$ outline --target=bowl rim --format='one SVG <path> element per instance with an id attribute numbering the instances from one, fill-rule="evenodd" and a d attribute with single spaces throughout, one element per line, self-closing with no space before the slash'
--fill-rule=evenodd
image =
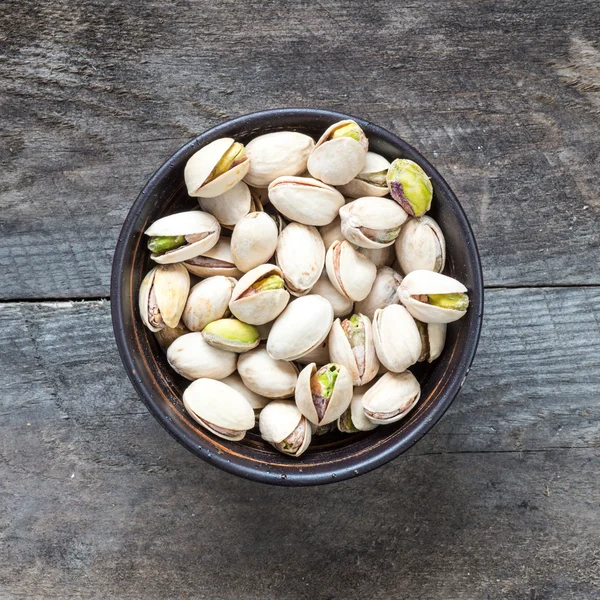
<path id="1" fill-rule="evenodd" d="M 457 197 L 437 169 L 417 150 L 401 138 L 382 127 L 358 117 L 334 111 L 309 108 L 280 108 L 249 113 L 226 121 L 206 130 L 183 145 L 158 168 L 146 183 L 128 212 L 118 237 L 112 265 L 111 280 L 111 314 L 114 333 L 120 356 L 128 376 L 139 396 L 150 412 L 172 437 L 194 454 L 227 472 L 258 482 L 287 486 L 310 486 L 345 480 L 373 470 L 399 456 L 423 437 L 440 419 L 452 403 L 463 385 L 472 365 L 479 342 L 483 318 L 484 292 L 482 266 L 477 244 L 469 221 Z M 382 140 L 399 148 L 406 154 L 415 156 L 426 169 L 437 186 L 453 204 L 453 208 L 466 233 L 473 277 L 471 310 L 478 312 L 473 325 L 468 331 L 464 350 L 456 363 L 456 371 L 451 377 L 443 393 L 429 410 L 426 418 L 418 419 L 408 424 L 399 438 L 388 444 L 342 460 L 343 465 L 315 470 L 310 467 L 298 468 L 292 473 L 284 475 L 257 468 L 250 463 L 236 462 L 229 459 L 227 454 L 219 454 L 200 447 L 185 428 L 172 420 L 164 411 L 152 392 L 150 385 L 137 374 L 125 329 L 122 295 L 122 275 L 126 260 L 127 241 L 135 232 L 136 220 L 156 185 L 172 170 L 191 149 L 202 146 L 202 138 L 218 136 L 221 131 L 228 136 L 230 128 L 243 127 L 252 121 L 275 120 L 279 117 L 288 118 L 294 116 L 301 118 L 314 117 L 336 120 L 353 119 L 362 127 L 366 127 Z"/>

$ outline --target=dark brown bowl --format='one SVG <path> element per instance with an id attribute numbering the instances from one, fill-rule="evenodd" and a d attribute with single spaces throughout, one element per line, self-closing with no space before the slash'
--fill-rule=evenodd
<path id="1" fill-rule="evenodd" d="M 339 113 L 310 109 L 280 109 L 255 113 L 231 120 L 205 132 L 181 148 L 152 176 L 130 210 L 118 239 L 113 263 L 111 289 L 113 328 L 123 363 L 136 390 L 152 414 L 173 437 L 194 454 L 228 472 L 261 482 L 291 486 L 322 484 L 347 479 L 377 468 L 401 454 L 428 432 L 445 412 L 463 385 L 476 351 L 482 322 L 483 306 L 483 281 L 479 255 L 471 228 L 462 207 L 444 179 L 425 158 L 407 143 L 384 129 L 357 118 Z M 152 266 L 142 233 L 153 221 L 165 215 L 197 206 L 196 200 L 187 196 L 183 175 L 185 163 L 199 148 L 218 138 L 231 137 L 244 143 L 260 134 L 281 130 L 294 130 L 312 135 L 316 140 L 331 123 L 352 117 L 362 127 L 369 139 L 370 149 L 392 160 L 398 157 L 409 158 L 421 165 L 431 179 L 435 191 L 431 214 L 443 229 L 447 245 L 447 257 L 445 273 L 460 280 L 469 290 L 471 305 L 465 317 L 449 325 L 446 346 L 440 358 L 431 365 L 417 365 L 413 370 L 422 385 L 422 395 L 417 407 L 401 422 L 350 436 L 336 433 L 314 438 L 311 448 L 297 460 L 281 454 L 262 441 L 256 431 L 249 432 L 243 442 L 229 442 L 212 435 L 187 416 L 181 400 L 182 393 L 188 382 L 172 371 L 154 337 L 142 324 L 137 307 L 138 288 L 143 277 Z"/>

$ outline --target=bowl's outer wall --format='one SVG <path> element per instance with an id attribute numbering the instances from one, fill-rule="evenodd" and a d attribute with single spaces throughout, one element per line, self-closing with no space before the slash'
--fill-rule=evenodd
<path id="1" fill-rule="evenodd" d="M 119 237 L 114 258 L 111 285 L 112 315 L 117 344 L 126 370 L 136 390 L 151 412 L 170 434 L 193 453 L 227 471 L 256 481 L 289 486 L 322 484 L 354 477 L 386 463 L 412 446 L 439 420 L 461 388 L 472 363 L 479 338 L 483 311 L 483 284 L 480 260 L 472 231 L 460 204 L 445 181 L 426 159 L 404 141 L 383 129 L 357 118 L 335 112 L 307 109 L 282 109 L 250 114 L 227 122 L 204 133 L 185 145 L 154 174 L 137 199 L 126 219 Z M 187 382 L 172 372 L 152 335 L 141 323 L 137 306 L 138 290 L 142 278 L 151 266 L 142 233 L 155 219 L 171 212 L 196 206 L 196 201 L 187 196 L 183 176 L 185 163 L 194 152 L 215 139 L 229 136 L 245 143 L 259 134 L 292 128 L 317 138 L 331 123 L 353 117 L 364 130 L 370 142 L 370 149 L 392 159 L 398 157 L 409 158 L 420 164 L 431 178 L 434 190 L 434 202 L 430 213 L 440 224 L 447 242 L 447 263 L 445 272 L 463 282 L 469 290 L 471 305 L 464 319 L 449 325 L 446 346 L 442 355 L 433 365 L 418 365 L 414 371 L 422 383 L 422 396 L 417 408 L 403 421 L 362 434 L 316 438 L 310 450 L 298 460 L 276 452 L 251 432 L 242 443 L 229 443 L 206 432 L 187 416 L 180 399 Z"/>

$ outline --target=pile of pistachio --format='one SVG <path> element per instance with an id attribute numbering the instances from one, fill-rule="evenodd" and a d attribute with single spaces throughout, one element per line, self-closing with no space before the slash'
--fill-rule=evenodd
<path id="1" fill-rule="evenodd" d="M 263 439 L 285 454 L 298 457 L 308 448 L 312 437 L 335 429 L 350 434 L 401 420 L 416 406 L 421 394 L 419 382 L 408 368 L 420 361 L 433 362 L 443 351 L 447 324 L 464 316 L 469 304 L 466 287 L 442 273 L 445 263 L 445 240 L 439 225 L 426 215 L 434 198 L 431 182 L 421 167 L 408 159 L 389 160 L 368 150 L 368 140 L 356 122 L 347 120 L 332 124 L 316 143 L 310 136 L 288 130 L 257 136 L 245 146 L 231 138 L 216 139 L 195 153 L 187 162 L 184 175 L 189 195 L 198 199 L 200 209 L 169 215 L 156 221 L 145 231 L 152 260 L 158 264 L 144 277 L 139 294 L 140 316 L 165 351 L 171 368 L 192 382 L 183 394 L 183 403 L 191 418 L 218 437 L 238 441 L 257 425 Z"/>

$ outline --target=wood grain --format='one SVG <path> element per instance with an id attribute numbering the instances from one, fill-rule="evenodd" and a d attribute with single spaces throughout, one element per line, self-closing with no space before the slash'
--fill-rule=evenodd
<path id="1" fill-rule="evenodd" d="M 314 106 L 354 113 L 393 130 L 420 149 L 443 173 L 463 203 L 472 222 L 482 255 L 488 286 L 514 286 L 600 283 L 596 266 L 600 261 L 598 170 L 600 118 L 600 51 L 597 46 L 600 17 L 595 0 L 496 3 L 468 1 L 392 3 L 375 0 L 367 4 L 328 0 L 301 3 L 209 1 L 126 2 L 90 0 L 78 3 L 56 0 L 40 4 L 7 0 L 0 7 L 0 76 L 3 82 L 0 159 L 0 229 L 4 242 L 0 248 L 0 299 L 108 297 L 110 261 L 120 226 L 137 193 L 157 166 L 190 137 L 227 118 L 269 107 Z"/>
<path id="2" fill-rule="evenodd" d="M 478 354 L 464 389 L 437 427 L 404 456 L 371 474 L 332 486 L 296 490 L 273 488 L 229 476 L 189 455 L 160 428 L 136 396 L 121 365 L 110 332 L 109 302 L 7 303 L 0 314 L 4 343 L 0 349 L 3 391 L 0 397 L 0 518 L 0 597 L 37 599 L 116 598 L 124 600 L 178 598 L 355 599 L 420 598 L 464 600 L 483 599 L 599 599 L 600 582 L 598 547 L 600 488 L 599 382 L 600 362 L 599 290 L 590 288 L 524 290 L 490 290 L 487 295 L 487 318 Z"/>

